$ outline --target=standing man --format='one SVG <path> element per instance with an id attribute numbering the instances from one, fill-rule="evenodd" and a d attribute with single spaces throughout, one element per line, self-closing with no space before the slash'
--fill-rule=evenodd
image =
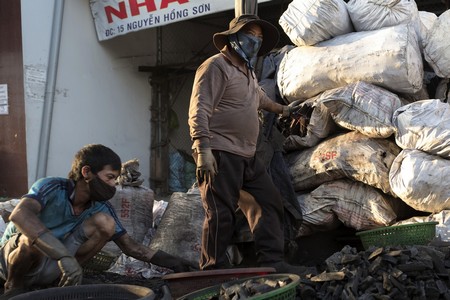
<path id="1" fill-rule="evenodd" d="M 258 110 L 261 109 L 285 116 L 290 116 L 290 107 L 272 101 L 259 86 L 252 63 L 256 58 L 270 52 L 278 43 L 279 33 L 273 25 L 255 15 L 242 15 L 230 21 L 229 30 L 217 33 L 213 37 L 214 46 L 221 52 L 206 60 L 197 70 L 190 102 L 189 117 L 190 134 L 193 141 L 193 149 L 197 167 L 197 178 L 205 212 L 205 217 L 202 234 L 202 249 L 200 261 L 200 269 L 208 269 L 223 268 L 228 266 L 226 250 L 232 239 L 236 212 L 241 189 L 251 194 L 258 203 L 241 205 L 241 209 L 246 216 L 254 236 L 258 264 L 263 267 L 273 267 L 279 272 L 303 274 L 306 268 L 293 266 L 284 261 L 283 207 L 281 196 L 268 175 L 264 165 L 255 155 L 259 126 Z"/>
<path id="2" fill-rule="evenodd" d="M 59 286 L 80 285 L 82 280 L 82 265 L 102 249 L 106 242 L 113 240 L 125 254 L 139 260 L 166 267 L 178 272 L 191 270 L 189 263 L 181 258 L 174 257 L 162 251 L 151 249 L 135 241 L 129 236 L 116 215 L 112 206 L 107 200 L 115 195 L 115 181 L 121 171 L 121 161 L 118 155 L 109 148 L 98 144 L 92 144 L 84 147 L 76 153 L 68 178 L 50 177 L 41 179 L 34 183 L 27 194 L 23 196 L 10 215 L 10 221 L 0 242 L 0 278 L 5 279 L 4 294 L 0 299 L 7 299 L 32 287 L 44 287 L 50 285 L 59 278 Z"/>

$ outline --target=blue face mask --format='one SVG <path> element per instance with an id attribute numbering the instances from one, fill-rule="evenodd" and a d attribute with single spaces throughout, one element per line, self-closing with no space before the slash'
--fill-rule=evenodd
<path id="1" fill-rule="evenodd" d="M 241 32 L 236 33 L 240 48 L 242 49 L 249 59 L 251 59 L 257 56 L 257 54 L 261 47 L 262 43 L 262 39 L 253 35 Z"/>
<path id="2" fill-rule="evenodd" d="M 229 38 L 230 43 L 233 48 L 246 62 L 250 69 L 252 69 L 252 66 L 250 62 L 254 57 L 255 59 L 261 47 L 262 43 L 262 39 L 253 35 L 241 32 L 230 35 Z"/>

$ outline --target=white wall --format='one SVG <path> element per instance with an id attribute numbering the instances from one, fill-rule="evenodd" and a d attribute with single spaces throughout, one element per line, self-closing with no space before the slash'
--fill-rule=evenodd
<path id="1" fill-rule="evenodd" d="M 61 42 L 48 155 L 47 176 L 67 176 L 74 153 L 87 143 L 101 143 L 110 147 L 120 155 L 123 161 L 135 158 L 139 159 L 142 176 L 145 185 L 149 185 L 150 163 L 150 119 L 151 89 L 148 83 L 148 74 L 138 72 L 138 65 L 155 65 L 155 32 L 153 28 L 102 42 L 98 42 L 88 0 L 65 1 Z M 28 177 L 29 185 L 36 180 L 36 173 L 45 88 L 45 83 L 50 45 L 54 0 L 22 0 L 22 21 L 27 143 Z"/>

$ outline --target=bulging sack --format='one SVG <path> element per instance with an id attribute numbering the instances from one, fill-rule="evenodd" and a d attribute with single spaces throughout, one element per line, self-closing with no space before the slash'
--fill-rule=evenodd
<path id="1" fill-rule="evenodd" d="M 407 204 L 418 211 L 436 213 L 446 209 L 450 209 L 450 187 L 446 182 L 450 175 L 450 161 L 434 155 L 431 155 L 422 151 L 413 149 L 404 149 L 396 158 L 392 164 L 389 174 L 389 181 L 394 193 Z"/>
<path id="2" fill-rule="evenodd" d="M 175 256 L 181 257 L 189 261 L 194 265 L 198 264 L 200 258 L 201 248 L 201 237 L 204 218 L 204 211 L 201 198 L 199 194 L 190 194 L 179 192 L 174 192 L 171 197 L 165 213 L 162 218 L 155 235 L 149 246 L 154 249 L 162 250 Z"/>
<path id="3" fill-rule="evenodd" d="M 323 183 L 343 178 L 347 178 L 362 182 L 379 189 L 385 193 L 394 195 L 389 184 L 388 176 L 390 167 L 394 159 L 401 150 L 395 143 L 387 139 L 380 139 L 370 138 L 356 131 L 353 131 L 328 138 L 316 146 L 305 150 L 288 153 L 285 157 L 291 176 L 293 186 L 296 191 L 310 190 L 316 188 Z"/>
<path id="4" fill-rule="evenodd" d="M 367 136 L 375 138 L 386 138 L 392 135 L 396 129 L 392 122 L 393 113 L 402 105 L 400 99 L 397 95 L 378 86 L 360 81 L 348 85 L 344 87 L 331 90 L 325 92 L 320 95 L 320 101 L 324 106 L 328 108 L 333 120 L 342 127 L 351 130 L 355 130 Z"/>
<path id="5" fill-rule="evenodd" d="M 395 137 L 397 145 L 404 149 L 415 149 L 419 150 L 448 159 L 450 159 L 450 105 L 437 99 L 430 99 L 415 102 L 401 107 L 394 112 L 393 119 L 393 123 L 397 129 Z"/>
<path id="6" fill-rule="evenodd" d="M 346 3 L 342 0 L 294 0 L 289 5 L 287 9 L 281 16 L 279 20 L 279 24 L 295 46 L 300 46 L 313 45 L 331 38 L 348 33 L 353 31 L 353 27 L 347 11 Z"/>
<path id="7" fill-rule="evenodd" d="M 402 24 L 411 24 L 415 30 L 417 35 L 420 47 L 421 49 L 422 42 L 426 37 L 426 27 L 422 24 L 416 1 L 406 0 L 350 0 L 347 4 L 348 12 L 356 31 L 369 31 Z"/>
<path id="8" fill-rule="evenodd" d="M 450 10 L 447 10 L 439 16 L 428 33 L 428 37 L 424 42 L 424 51 L 423 49 L 425 59 L 433 69 L 437 76 L 444 78 L 450 78 L 450 40 L 448 37 L 450 25 Z"/>
<path id="9" fill-rule="evenodd" d="M 357 81 L 363 81 L 377 85 L 396 93 L 412 94 L 420 90 L 423 84 L 423 65 L 415 31 L 409 25 L 403 24 L 373 31 L 349 33 L 312 46 L 295 47 L 286 53 L 280 63 L 277 75 L 277 82 L 281 96 L 289 102 L 309 99 L 325 91 L 344 86 Z"/>
<path id="10" fill-rule="evenodd" d="M 116 185 L 116 193 L 113 198 L 109 200 L 113 207 L 120 221 L 130 236 L 138 243 L 142 243 L 148 231 L 153 225 L 153 215 L 154 193 L 150 188 L 141 185 L 139 186 L 134 186 Z M 104 250 L 115 254 L 119 254 L 122 252 L 115 243 L 110 242 L 105 245 Z"/>

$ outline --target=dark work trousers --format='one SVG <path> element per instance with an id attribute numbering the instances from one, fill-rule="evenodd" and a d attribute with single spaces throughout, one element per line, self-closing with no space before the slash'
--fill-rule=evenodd
<path id="1" fill-rule="evenodd" d="M 202 251 L 200 261 L 200 269 L 211 269 L 224 267 L 228 265 L 226 254 L 226 249 L 231 243 L 234 230 L 235 215 L 238 205 L 240 190 L 244 190 L 252 195 L 261 209 L 261 215 L 258 219 L 249 221 L 253 226 L 253 232 L 255 244 L 257 261 L 260 264 L 283 261 L 284 253 L 283 216 L 283 206 L 280 194 L 274 185 L 263 164 L 258 158 L 247 158 L 222 151 L 213 151 L 218 167 L 218 172 L 213 183 L 207 184 L 203 183 L 199 184 L 205 215 L 202 234 Z M 249 213 L 243 212 L 245 216 L 253 214 L 249 208 Z"/>

